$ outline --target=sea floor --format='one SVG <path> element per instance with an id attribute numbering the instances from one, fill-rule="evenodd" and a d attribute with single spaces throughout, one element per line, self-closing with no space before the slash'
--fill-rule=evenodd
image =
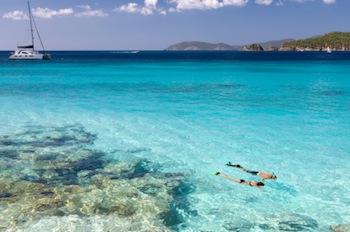
<path id="1" fill-rule="evenodd" d="M 88 62 L 62 60 L 45 63 L 15 63 L 3 62 L 0 71 L 0 231 L 224 231 L 338 231 L 347 231 L 350 222 L 348 172 L 350 164 L 350 87 L 348 62 L 302 61 L 285 62 L 269 61 L 228 61 L 174 62 L 89 60 Z M 277 180 L 266 180 L 262 191 L 218 177 L 213 173 L 220 172 L 238 179 L 259 180 L 257 177 L 225 165 L 229 161 L 255 171 L 263 170 L 276 173 Z"/>

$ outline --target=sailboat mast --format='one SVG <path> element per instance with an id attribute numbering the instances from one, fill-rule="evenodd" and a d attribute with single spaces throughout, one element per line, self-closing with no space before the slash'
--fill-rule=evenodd
<path id="1" fill-rule="evenodd" d="M 51 55 L 45 52 L 46 53 L 39 53 L 41 52 L 35 50 L 34 47 L 34 30 L 35 30 L 39 38 L 39 40 L 44 51 L 45 51 L 40 35 L 37 28 L 35 20 L 32 13 L 30 5 L 29 0 L 27 0 L 29 18 L 30 22 L 31 39 L 32 44 L 30 45 L 26 44 L 28 45 L 21 46 L 17 45 L 17 47 L 16 51 L 12 53 L 9 57 L 9 59 L 28 60 L 44 60 L 51 59 Z"/>
<path id="2" fill-rule="evenodd" d="M 32 15 L 29 1 L 27 2 L 28 4 L 28 9 L 29 15 L 30 25 L 31 35 L 33 50 L 34 48 L 34 37 L 33 30 L 32 19 Z"/>

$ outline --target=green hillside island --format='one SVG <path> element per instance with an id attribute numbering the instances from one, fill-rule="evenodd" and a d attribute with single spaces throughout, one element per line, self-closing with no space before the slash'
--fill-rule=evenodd
<path id="1" fill-rule="evenodd" d="M 301 40 L 296 40 L 288 42 L 283 43 L 282 48 L 281 46 L 280 50 L 285 51 L 325 51 L 328 47 L 332 50 L 343 51 L 349 51 L 350 49 L 350 32 L 331 32 L 333 33 L 329 33 L 322 36 L 309 38 Z"/>
<path id="2" fill-rule="evenodd" d="M 257 44 L 245 45 L 230 45 L 223 43 L 210 43 L 197 41 L 183 42 L 172 45 L 166 48 L 165 50 L 172 51 L 198 51 L 213 50 L 220 51 L 233 50 L 242 51 L 240 50 L 249 51 L 259 51 L 266 50 L 264 51 L 278 50 L 279 46 L 280 48 L 284 42 L 293 41 L 293 39 L 288 39 L 286 40 L 282 40 L 270 41 L 262 43 Z"/>
<path id="3" fill-rule="evenodd" d="M 188 50 L 234 50 L 234 48 L 233 47 L 229 45 L 224 43 L 219 43 L 215 44 L 204 42 L 196 41 L 192 41 L 190 42 L 183 42 L 176 44 L 172 45 L 165 49 L 166 50 L 174 51 L 179 50 L 185 51 Z"/>
<path id="4" fill-rule="evenodd" d="M 230 45 L 223 43 L 216 43 L 216 44 L 197 41 L 183 42 L 172 45 L 165 49 L 171 51 L 189 51 L 212 50 L 222 50 L 255 51 L 320 51 L 324 51 L 328 48 L 332 50 L 343 51 L 350 51 L 350 32 L 333 32 L 324 35 L 300 40 L 289 39 L 281 40 L 270 41 L 262 43 L 256 43 L 248 45 Z"/>

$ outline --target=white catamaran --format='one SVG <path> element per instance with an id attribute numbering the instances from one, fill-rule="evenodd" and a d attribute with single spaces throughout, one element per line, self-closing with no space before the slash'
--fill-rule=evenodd
<path id="1" fill-rule="evenodd" d="M 28 2 L 28 8 L 30 24 L 31 36 L 31 45 L 17 46 L 17 50 L 11 53 L 9 59 L 28 60 L 32 60 L 49 59 L 51 58 L 50 54 L 46 53 L 39 33 L 33 16 L 31 12 L 29 1 Z M 34 41 L 33 24 L 34 26 L 37 34 L 42 47 L 44 53 L 40 53 L 34 49 Z"/>

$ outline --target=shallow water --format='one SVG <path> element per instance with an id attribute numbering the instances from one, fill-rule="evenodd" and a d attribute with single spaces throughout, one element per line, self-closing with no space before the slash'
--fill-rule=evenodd
<path id="1" fill-rule="evenodd" d="M 348 53 L 334 53 L 330 58 L 320 53 L 306 53 L 305 57 L 294 53 L 281 59 L 280 54 L 242 53 L 187 53 L 145 52 L 125 54 L 101 52 L 55 52 L 53 60 L 42 62 L 28 62 L 0 60 L 0 145 L 1 185 L 11 190 L 0 193 L 0 227 L 22 231 L 55 229 L 66 230 L 121 230 L 148 231 L 152 230 L 201 231 L 329 231 L 330 226 L 350 223 L 348 172 L 350 161 L 350 58 Z M 239 179 L 256 180 L 254 176 L 225 165 L 229 160 L 250 169 L 274 172 L 278 177 L 277 181 L 266 180 L 262 191 L 235 183 L 211 174 L 219 171 Z M 136 209 L 130 206 L 136 202 L 140 204 Z M 33 214 L 19 217 L 29 211 Z M 25 199 L 34 203 L 29 206 Z"/>

